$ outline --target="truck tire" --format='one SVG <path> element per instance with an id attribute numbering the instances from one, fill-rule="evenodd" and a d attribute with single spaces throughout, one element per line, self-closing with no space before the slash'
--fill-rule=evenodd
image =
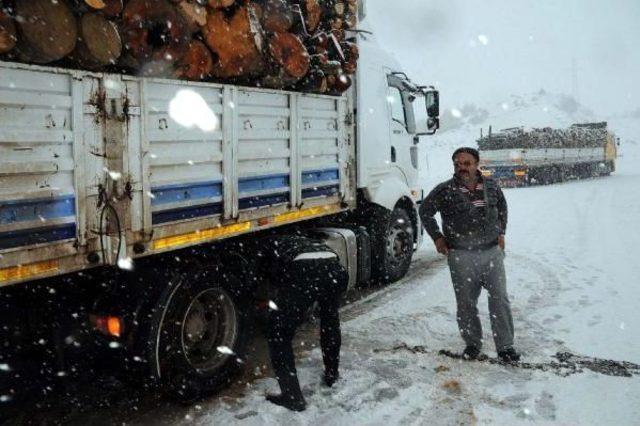
<path id="1" fill-rule="evenodd" d="M 376 282 L 387 283 L 395 282 L 404 276 L 409 268 L 413 254 L 414 234 L 414 229 L 409 215 L 404 208 L 397 207 L 391 212 L 378 212 L 375 218 L 375 224 L 372 230 L 372 277 Z"/>
<path id="2" fill-rule="evenodd" d="M 167 288 L 156 311 L 148 348 L 152 349 L 149 357 L 153 375 L 166 392 L 183 402 L 189 403 L 230 383 L 231 379 L 242 369 L 246 349 L 252 334 L 251 320 L 253 311 L 252 298 L 238 296 L 234 289 L 244 286 L 240 278 L 216 265 L 205 268 L 195 274 L 183 274 L 176 284 Z"/>

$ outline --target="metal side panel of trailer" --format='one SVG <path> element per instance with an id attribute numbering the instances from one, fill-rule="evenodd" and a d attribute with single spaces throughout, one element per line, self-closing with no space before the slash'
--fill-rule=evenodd
<path id="1" fill-rule="evenodd" d="M 144 256 L 329 214 L 355 207 L 355 147 L 352 124 L 347 122 L 348 112 L 353 109 L 351 94 L 335 97 L 207 83 L 198 83 L 84 72 L 0 62 L 0 286 L 69 272 L 130 257 Z"/>
<path id="2" fill-rule="evenodd" d="M 588 163 L 602 161 L 606 160 L 604 147 L 599 147 L 595 148 L 552 148 L 530 149 L 510 149 L 483 151 L 481 153 L 481 160 L 483 165 L 487 167 L 512 166 L 545 166 L 550 165 Z"/>

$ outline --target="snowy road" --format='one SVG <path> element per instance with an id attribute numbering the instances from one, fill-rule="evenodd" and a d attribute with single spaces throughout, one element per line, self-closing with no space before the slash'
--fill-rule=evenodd
<path id="1" fill-rule="evenodd" d="M 320 384 L 321 360 L 318 349 L 307 352 L 299 362 L 300 375 L 309 406 L 306 412 L 297 415 L 264 402 L 264 392 L 277 389 L 273 379 L 261 379 L 251 384 L 244 398 L 215 400 L 190 409 L 182 421 L 204 424 L 239 422 L 243 424 L 510 424 L 526 422 L 564 424 L 637 424 L 640 414 L 640 377 L 614 377 L 587 370 L 564 378 L 551 371 L 539 371 L 479 362 L 461 362 L 438 354 L 439 349 L 461 350 L 463 346 L 456 329 L 454 297 L 446 264 L 427 242 L 418 253 L 410 273 L 403 281 L 344 308 L 342 378 L 335 389 L 326 389 Z M 638 248 L 640 244 L 640 211 L 638 153 L 636 145 L 629 147 L 620 163 L 619 171 L 612 177 L 547 186 L 505 190 L 510 209 L 506 264 L 515 322 L 517 347 L 524 352 L 524 362 L 550 363 L 554 354 L 565 351 L 580 355 L 640 363 L 640 317 L 637 313 L 640 301 Z M 485 352 L 494 356 L 486 309 L 486 293 L 481 296 L 481 313 L 485 330 Z M 393 347 L 406 346 L 414 351 Z"/>
<path id="2" fill-rule="evenodd" d="M 637 369 L 632 377 L 616 377 L 585 369 L 565 378 L 551 367 L 544 371 L 480 362 L 457 361 L 439 354 L 440 349 L 459 351 L 464 347 L 456 329 L 454 296 L 445 259 L 437 254 L 428 240 L 416 255 L 409 274 L 401 281 L 345 306 L 342 310 L 343 325 L 342 378 L 332 390 L 321 385 L 322 366 L 315 328 L 307 326 L 299 335 L 298 371 L 309 408 L 303 413 L 293 413 L 265 402 L 264 393 L 277 390 L 275 379 L 264 378 L 266 369 L 257 370 L 253 378 L 191 407 L 182 407 L 137 391 L 109 407 L 68 417 L 72 424 L 199 424 L 375 425 L 530 424 L 639 424 L 640 415 L 640 378 Z M 632 138 L 640 131 L 640 123 L 634 123 L 618 164 L 620 169 L 610 177 L 546 186 L 505 190 L 510 210 L 505 263 L 515 322 L 517 348 L 524 353 L 524 362 L 550 366 L 559 351 L 580 355 L 640 364 L 640 260 L 636 257 L 640 246 L 640 191 L 640 144 Z M 446 177 L 451 149 L 446 143 L 433 147 L 427 187 Z M 485 334 L 485 354 L 495 356 L 486 307 L 486 293 L 482 293 L 480 307 Z M 255 363 L 265 363 L 264 349 Z M 450 138 L 455 142 L 465 135 Z"/>

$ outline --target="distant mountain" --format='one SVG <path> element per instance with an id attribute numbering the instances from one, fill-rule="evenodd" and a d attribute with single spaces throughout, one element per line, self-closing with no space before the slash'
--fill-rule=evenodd
<path id="1" fill-rule="evenodd" d="M 474 130 L 479 134 L 481 127 L 486 132 L 491 125 L 494 132 L 504 128 L 517 127 L 566 127 L 576 122 L 597 121 L 598 119 L 591 110 L 583 106 L 571 96 L 564 94 L 556 94 L 541 90 L 533 94 L 513 95 L 505 100 L 495 101 L 485 105 L 467 104 L 459 108 L 450 108 L 443 111 L 441 119 L 442 131 L 446 132 L 452 130 Z"/>

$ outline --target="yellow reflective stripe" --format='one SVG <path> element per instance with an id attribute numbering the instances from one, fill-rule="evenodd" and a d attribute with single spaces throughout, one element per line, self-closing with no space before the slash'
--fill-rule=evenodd
<path id="1" fill-rule="evenodd" d="M 187 244 L 199 242 L 230 234 L 238 233 L 249 230 L 251 227 L 251 222 L 245 222 L 236 224 L 208 229 L 159 239 L 153 242 L 153 246 L 155 250 L 170 248 Z"/>
<path id="2" fill-rule="evenodd" d="M 244 222 L 242 223 L 219 227 L 173 236 L 158 239 L 153 242 L 153 250 L 166 249 L 200 242 L 231 234 L 240 233 L 252 229 L 252 222 Z M 333 205 L 321 206 L 305 209 L 299 211 L 284 213 L 273 217 L 273 222 L 280 224 L 319 215 L 332 213 L 341 210 L 338 204 Z M 258 226 L 265 226 L 270 223 L 264 223 L 264 219 L 268 218 L 258 219 Z M 261 219 L 263 223 L 259 223 Z"/>
<path id="3" fill-rule="evenodd" d="M 59 271 L 59 263 L 56 259 L 47 261 L 24 265 L 20 265 L 8 268 L 0 269 L 0 281 L 10 281 L 27 278 L 52 272 Z"/>
<path id="4" fill-rule="evenodd" d="M 334 204 L 334 205 L 321 206 L 305 209 L 295 212 L 290 212 L 277 215 L 274 219 L 275 223 L 280 223 L 292 221 L 312 216 L 334 212 L 339 210 L 339 206 Z"/>

